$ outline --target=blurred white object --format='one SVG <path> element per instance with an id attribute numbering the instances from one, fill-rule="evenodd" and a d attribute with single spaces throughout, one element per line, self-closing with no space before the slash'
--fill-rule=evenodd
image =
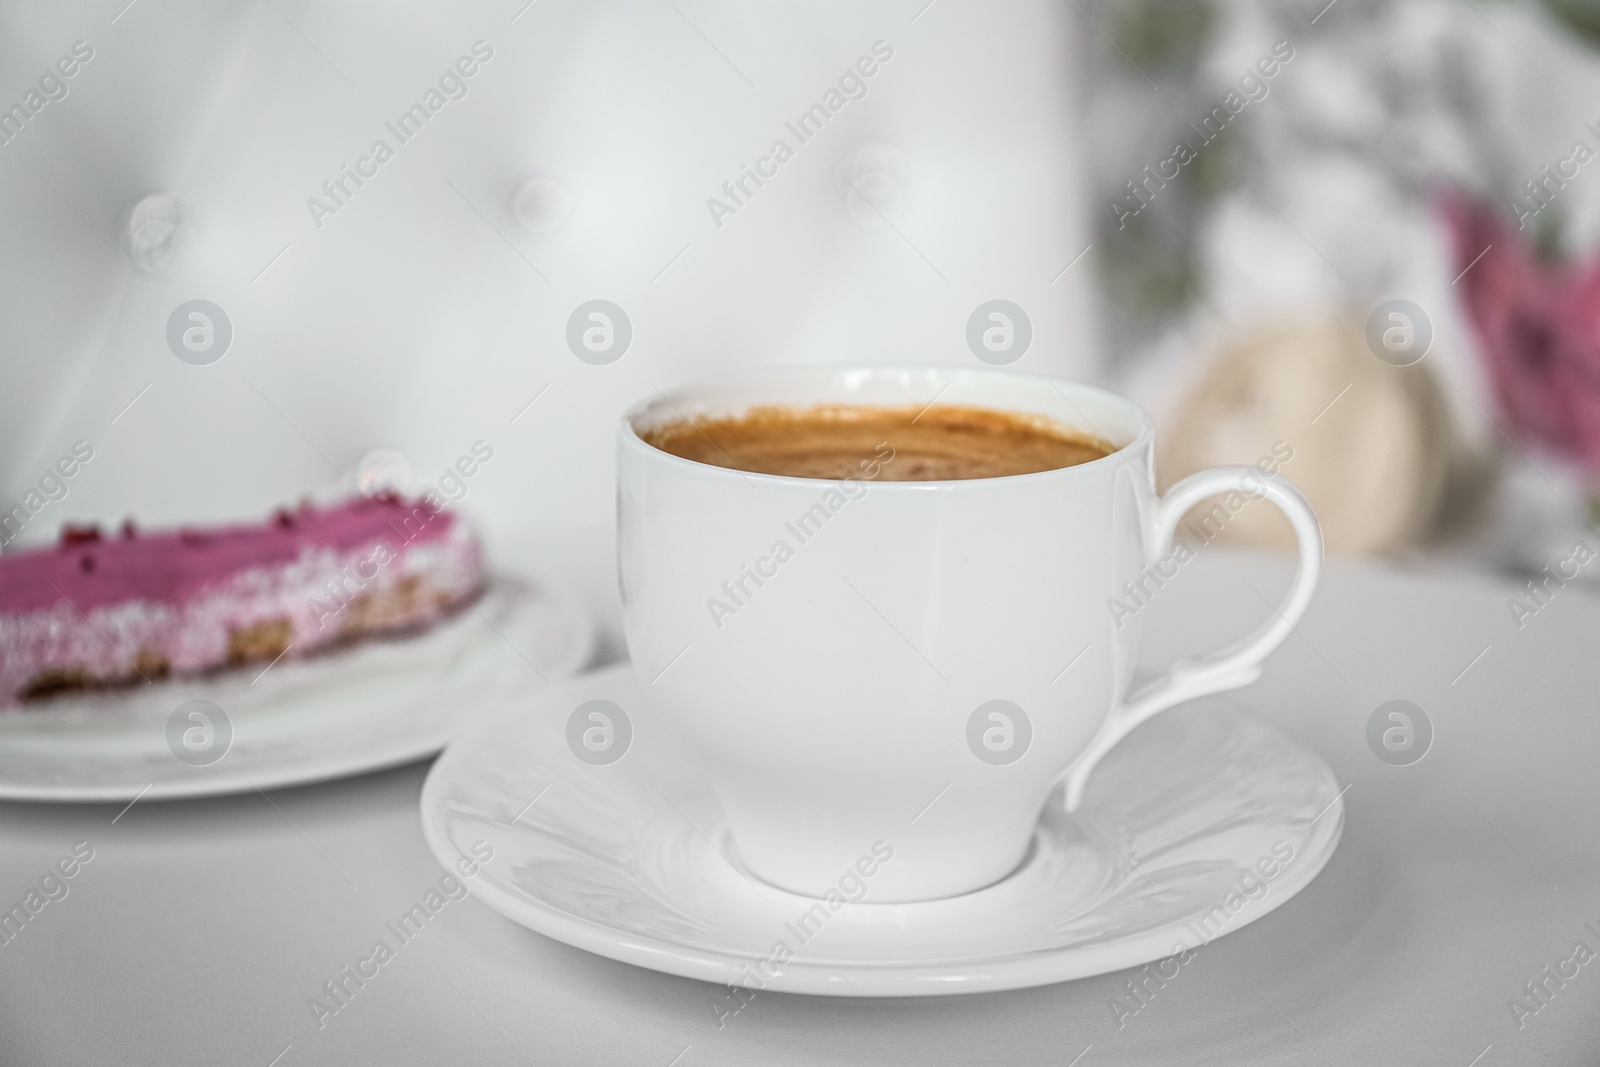
<path id="1" fill-rule="evenodd" d="M 512 211 L 519 225 L 530 234 L 540 235 L 556 231 L 568 222 L 574 211 L 574 199 L 571 190 L 558 176 L 551 174 L 536 174 L 526 179 L 517 189 L 512 199 Z"/>
<path id="2" fill-rule="evenodd" d="M 89 440 L 97 455 L 54 518 L 172 524 L 258 514 L 338 480 L 343 466 L 381 440 L 407 455 L 419 483 L 433 483 L 479 439 L 496 451 L 465 504 L 491 539 L 544 559 L 597 605 L 615 603 L 613 431 L 620 410 L 654 390 L 742 365 L 855 360 L 972 364 L 964 323 L 980 302 L 1003 297 L 1026 309 L 1036 337 L 1018 370 L 1084 378 L 1096 364 L 1087 269 L 1061 272 L 1090 243 L 1082 213 L 1072 63 L 1083 20 L 1070 6 L 1029 0 L 994 11 L 947 3 L 898 13 L 847 3 L 514 5 L 501 16 L 410 0 L 376 9 L 361 2 L 213 4 L 178 0 L 131 6 L 113 23 L 52 5 L 0 9 L 0 67 L 41 70 L 80 37 L 98 49 L 65 98 L 0 151 L 0 214 L 9 253 L 0 264 L 0 314 L 9 325 L 0 413 L 0 496 L 15 493 L 75 440 Z M 879 40 L 894 56 L 720 229 L 705 208 L 725 180 L 765 154 L 809 102 L 821 101 Z M 202 226 L 166 275 L 142 277 L 102 236 L 120 234 L 126 205 L 153 189 L 178 189 Z M 856 224 L 838 173 L 864 145 L 894 144 L 917 164 L 892 228 Z M 196 298 L 215 302 L 234 324 L 231 356 L 203 367 L 180 363 L 163 340 L 173 309 Z M 564 338 L 573 310 L 594 299 L 615 302 L 631 319 L 634 340 L 623 358 L 601 367 L 576 359 Z M 547 185 L 518 209 L 508 191 L 554 174 L 572 195 L 566 219 Z M 402 142 L 388 127 L 436 97 L 442 106 Z M 56 522 L 38 522 L 24 536 L 49 540 Z M 338 190 L 337 213 L 307 208 Z"/>
<path id="3" fill-rule="evenodd" d="M 907 202 L 910 168 L 904 153 L 888 146 L 874 145 L 860 149 L 842 170 L 842 177 L 846 186 L 845 201 L 851 216 L 857 223 L 870 227 L 891 227 L 904 211 Z"/>
<path id="4" fill-rule="evenodd" d="M 145 274 L 161 274 L 171 267 L 182 253 L 188 241 L 188 231 L 183 222 L 183 210 L 179 199 L 174 193 L 162 192 L 145 196 L 132 209 L 126 228 L 126 235 L 130 257 L 137 268 Z"/>

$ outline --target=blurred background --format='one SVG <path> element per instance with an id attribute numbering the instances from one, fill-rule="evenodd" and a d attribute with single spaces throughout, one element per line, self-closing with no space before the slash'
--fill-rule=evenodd
<path id="1" fill-rule="evenodd" d="M 1577 576 L 1600 547 L 1600 267 L 1600 6 L 1574 0 L 1055 0 L 736 4 L 709 0 L 513 0 L 456 4 L 346 0 L 98 0 L 0 6 L 0 322 L 0 551 L 50 542 L 64 521 L 160 525 L 259 518 L 281 503 L 384 487 L 438 490 L 485 530 L 492 552 L 593 603 L 615 630 L 613 433 L 618 414 L 639 397 L 729 368 L 800 361 L 987 363 L 1096 382 L 1135 396 L 1158 417 L 1163 483 L 1213 463 L 1253 463 L 1299 484 L 1323 517 L 1331 552 L 1433 570 Z M 1186 536 L 1273 549 L 1289 536 L 1271 509 L 1249 505 Z M 449 472 L 476 445 L 493 452 L 470 479 Z"/>

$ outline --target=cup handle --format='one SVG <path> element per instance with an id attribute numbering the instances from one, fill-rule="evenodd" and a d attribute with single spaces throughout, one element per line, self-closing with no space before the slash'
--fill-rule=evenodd
<path id="1" fill-rule="evenodd" d="M 1064 773 L 1066 810 L 1076 811 L 1093 768 L 1130 731 L 1159 712 L 1194 698 L 1247 686 L 1260 678 L 1262 661 L 1285 639 L 1307 608 L 1322 569 L 1323 539 L 1315 514 L 1301 493 L 1285 480 L 1252 467 L 1219 467 L 1194 474 L 1173 486 L 1158 503 L 1147 541 L 1146 562 L 1153 563 L 1168 554 L 1179 522 L 1192 506 L 1214 495 L 1234 491 L 1268 499 L 1282 511 L 1294 527 L 1298 543 L 1298 569 L 1286 597 L 1270 619 L 1242 641 L 1197 660 L 1180 661 L 1165 675 L 1132 694 L 1109 716 L 1092 742 Z"/>

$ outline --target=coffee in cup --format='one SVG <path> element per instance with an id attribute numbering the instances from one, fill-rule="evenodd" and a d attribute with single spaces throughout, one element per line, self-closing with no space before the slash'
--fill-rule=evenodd
<path id="1" fill-rule="evenodd" d="M 876 477 L 885 481 L 933 481 L 996 477 L 1060 469 L 1107 456 L 1116 449 L 1098 437 L 1042 416 L 967 406 L 884 407 L 852 405 L 823 405 L 810 407 L 763 406 L 733 415 L 694 422 L 683 419 L 652 428 L 640 436 L 650 445 L 682 458 L 749 472 L 801 478 L 838 479 L 859 471 L 862 460 L 882 457 L 886 447 L 895 457 Z"/>

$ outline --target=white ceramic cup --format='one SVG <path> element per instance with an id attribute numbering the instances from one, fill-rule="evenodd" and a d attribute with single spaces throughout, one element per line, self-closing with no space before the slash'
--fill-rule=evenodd
<path id="1" fill-rule="evenodd" d="M 625 414 L 619 433 L 619 568 L 628 648 L 655 715 L 696 756 L 723 807 L 732 841 L 715 842 L 753 875 L 788 890 L 822 898 L 881 841 L 894 855 L 872 872 L 868 897 L 875 902 L 926 900 L 968 892 L 1002 879 L 1023 860 L 1043 806 L 1052 796 L 1075 807 L 1094 764 L 1136 724 L 1181 701 L 1250 684 L 1308 605 L 1320 568 L 1323 541 L 1311 508 L 1291 485 L 1252 467 L 1219 468 L 1188 477 L 1159 498 L 1153 489 L 1153 423 L 1136 404 L 1100 389 L 1003 371 L 922 367 L 801 367 L 748 373 L 650 398 Z M 749 473 L 679 458 L 643 442 L 638 432 L 666 422 L 739 413 L 757 405 L 807 406 L 839 403 L 888 406 L 965 405 L 1042 415 L 1101 437 L 1119 448 L 1106 458 L 1042 473 L 953 481 L 879 480 L 893 440 L 862 461 L 860 477 L 839 482 Z M 1111 609 L 1129 581 L 1154 594 L 1179 521 L 1197 502 L 1230 491 L 1268 499 L 1285 512 L 1299 537 L 1299 569 L 1286 598 L 1252 636 L 1204 659 L 1180 663 L 1161 679 L 1130 694 L 1144 616 Z"/>

